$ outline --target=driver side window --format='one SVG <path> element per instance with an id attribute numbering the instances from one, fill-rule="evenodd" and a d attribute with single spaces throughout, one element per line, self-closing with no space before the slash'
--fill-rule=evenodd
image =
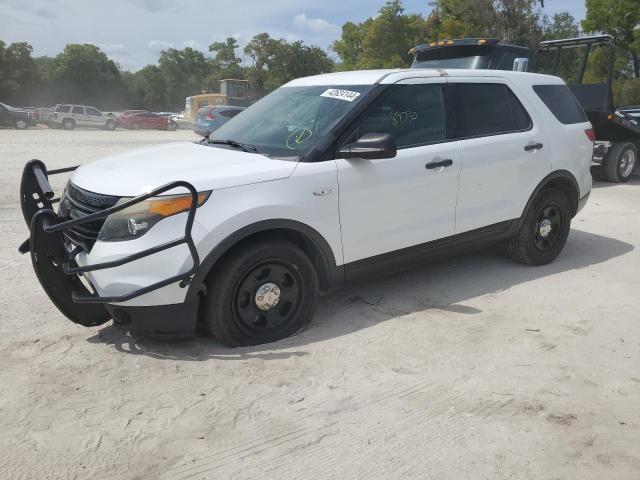
<path id="1" fill-rule="evenodd" d="M 351 137 L 353 142 L 367 133 L 388 133 L 393 135 L 398 149 L 414 147 L 441 141 L 445 139 L 445 116 L 441 84 L 417 84 L 415 85 L 393 85 L 379 98 L 371 105 L 358 121 L 355 132 Z"/>

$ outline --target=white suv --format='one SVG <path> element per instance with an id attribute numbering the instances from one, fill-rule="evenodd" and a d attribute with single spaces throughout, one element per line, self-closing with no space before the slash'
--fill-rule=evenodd
<path id="1" fill-rule="evenodd" d="M 31 229 L 31 238 L 20 249 L 32 251 L 33 264 L 45 290 L 64 314 L 82 325 L 98 325 L 111 319 L 129 324 L 134 332 L 166 338 L 192 335 L 199 319 L 221 343 L 233 346 L 270 342 L 294 333 L 312 319 L 318 294 L 351 280 L 422 263 L 438 255 L 500 242 L 515 260 L 538 266 L 555 260 L 565 244 L 572 219 L 585 204 L 591 189 L 590 165 L 593 147 L 591 126 L 565 84 L 556 77 L 516 72 L 468 70 L 380 70 L 328 74 L 292 81 L 245 110 L 200 143 L 181 142 L 132 151 L 81 166 L 72 174 L 56 214 L 47 199 L 52 196 L 42 161 L 28 163 L 22 182 L 23 213 Z M 535 90 L 555 90 L 560 101 L 550 109 Z"/>
<path id="2" fill-rule="evenodd" d="M 117 124 L 115 116 L 105 114 L 94 107 L 88 106 L 68 104 L 57 105 L 48 120 L 48 126 L 52 128 L 63 128 L 67 130 L 72 130 L 79 126 L 100 128 L 110 130 L 115 130 Z"/>

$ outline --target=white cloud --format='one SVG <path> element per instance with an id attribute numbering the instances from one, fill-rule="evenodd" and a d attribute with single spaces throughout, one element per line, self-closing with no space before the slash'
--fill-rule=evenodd
<path id="1" fill-rule="evenodd" d="M 307 17 L 305 13 L 298 14 L 294 18 L 294 23 L 298 28 L 309 30 L 315 33 L 319 33 L 337 30 L 337 25 L 333 24 L 326 20 L 322 18 L 311 18 Z"/>
<path id="2" fill-rule="evenodd" d="M 199 42 L 195 40 L 187 40 L 183 42 L 183 46 L 185 47 L 189 47 L 193 49 L 202 51 L 206 51 L 208 49 L 204 45 Z"/>
<path id="3" fill-rule="evenodd" d="M 163 50 L 166 50 L 175 46 L 170 42 L 162 40 L 150 40 L 147 45 L 149 49 L 159 52 Z"/>

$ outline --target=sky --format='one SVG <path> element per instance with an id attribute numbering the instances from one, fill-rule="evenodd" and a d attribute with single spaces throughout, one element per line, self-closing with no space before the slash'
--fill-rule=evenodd
<path id="1" fill-rule="evenodd" d="M 53 57 L 62 50 L 67 43 L 91 43 L 97 45 L 124 69 L 134 71 L 150 63 L 156 63 L 161 50 L 190 46 L 206 52 L 209 44 L 233 36 L 242 47 L 256 33 L 267 32 L 273 37 L 294 41 L 299 40 L 328 49 L 334 40 L 340 36 L 341 26 L 346 21 L 360 22 L 377 13 L 385 0 L 92 0 L 0 0 L 0 39 L 7 43 L 25 41 L 34 46 L 34 56 L 48 55 Z M 579 20 L 585 17 L 585 0 L 545 0 L 545 12 L 550 15 L 566 10 Z M 405 13 L 419 13 L 426 15 L 431 11 L 430 0 L 404 0 Z"/>

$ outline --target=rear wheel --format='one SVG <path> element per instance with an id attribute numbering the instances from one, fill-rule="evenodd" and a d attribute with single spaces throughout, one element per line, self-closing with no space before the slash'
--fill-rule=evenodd
<path id="1" fill-rule="evenodd" d="M 140 128 L 140 124 L 137 122 L 135 122 L 132 124 L 132 128 L 135 130 L 139 130 Z"/>
<path id="2" fill-rule="evenodd" d="M 241 346 L 256 345 L 275 341 L 290 336 L 308 323 L 311 319 L 315 310 L 318 294 L 318 278 L 312 263 L 300 248 L 287 241 L 273 238 L 262 241 L 258 244 L 246 244 L 233 251 L 217 265 L 207 283 L 208 294 L 203 300 L 201 316 L 213 336 L 227 346 Z"/>
<path id="3" fill-rule="evenodd" d="M 571 218 L 571 212 L 568 198 L 562 192 L 552 189 L 543 189 L 529 209 L 516 235 L 507 242 L 507 250 L 510 257 L 517 261 L 532 265 L 544 265 L 550 263 L 560 254 L 567 240 L 570 228 Z"/>
<path id="4" fill-rule="evenodd" d="M 177 124 L 173 122 L 170 122 L 167 127 L 168 130 L 171 131 L 176 131 L 177 129 Z"/>
<path id="5" fill-rule="evenodd" d="M 76 124 L 74 120 L 72 119 L 65 119 L 62 124 L 64 129 L 69 130 L 73 130 L 76 126 Z"/>
<path id="6" fill-rule="evenodd" d="M 605 174 L 607 181 L 615 183 L 624 183 L 629 180 L 637 164 L 637 151 L 636 147 L 633 143 L 625 142 L 620 142 L 612 146 L 607 155 L 605 167 Z"/>

